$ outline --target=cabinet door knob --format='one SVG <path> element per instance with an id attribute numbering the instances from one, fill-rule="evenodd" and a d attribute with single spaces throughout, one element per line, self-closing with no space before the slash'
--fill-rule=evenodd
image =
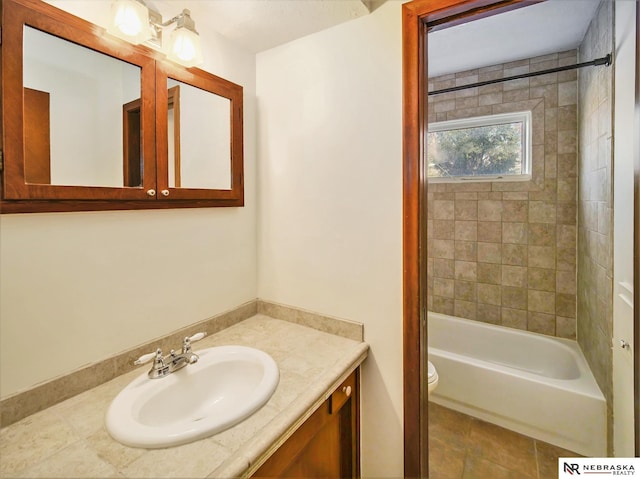
<path id="1" fill-rule="evenodd" d="M 154 197 L 156 195 L 156 191 L 154 189 L 151 189 L 147 190 L 147 195 L 151 197 Z"/>
<path id="2" fill-rule="evenodd" d="M 170 192 L 170 191 L 166 189 L 161 191 L 161 194 L 166 197 L 169 196 Z"/>
<path id="3" fill-rule="evenodd" d="M 352 390 L 351 386 L 344 386 L 342 389 L 342 390 L 348 398 L 349 397 L 351 396 Z"/>

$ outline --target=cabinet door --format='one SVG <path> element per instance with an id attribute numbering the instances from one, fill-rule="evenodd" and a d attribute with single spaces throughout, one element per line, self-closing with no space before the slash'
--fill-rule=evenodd
<path id="1" fill-rule="evenodd" d="M 344 477 L 342 473 L 341 461 L 340 424 L 339 415 L 334 415 L 329 417 L 327 422 L 324 425 L 315 435 L 302 451 L 280 475 L 281 477 L 330 478 Z"/>
<path id="2" fill-rule="evenodd" d="M 158 182 L 159 200 L 169 202 L 176 200 L 215 200 L 224 205 L 240 206 L 244 204 L 243 145 L 243 90 L 241 86 L 202 70 L 181 68 L 166 62 L 156 64 L 156 123 Z"/>
<path id="3" fill-rule="evenodd" d="M 93 25 L 44 3 L 24 0 L 5 0 L 2 4 L 2 81 L 2 127 L 4 131 L 2 185 L 2 199 L 11 201 L 52 200 L 151 200 L 148 191 L 156 189 L 154 118 L 155 61 L 144 48 L 108 42 L 96 34 Z M 136 185 L 126 184 L 123 175 L 122 105 L 135 98 L 141 100 L 137 158 L 141 176 Z"/>
<path id="4" fill-rule="evenodd" d="M 252 477 L 256 478 L 293 477 L 318 478 L 348 478 L 359 477 L 359 399 L 358 395 L 359 371 L 355 370 L 334 392 L 312 415 L 256 472 Z"/>
<path id="5" fill-rule="evenodd" d="M 244 206 L 243 141 L 243 90 L 241 86 L 197 68 L 184 68 L 164 60 L 162 54 L 150 48 L 113 38 L 99 27 L 40 0 L 0 0 L 2 39 L 0 105 L 0 213 L 10 213 Z M 156 80 L 161 87 L 156 93 Z"/>

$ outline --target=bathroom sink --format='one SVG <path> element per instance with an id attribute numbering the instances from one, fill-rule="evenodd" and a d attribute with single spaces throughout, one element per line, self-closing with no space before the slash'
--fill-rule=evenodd
<path id="1" fill-rule="evenodd" d="M 163 378 L 149 379 L 146 372 L 127 385 L 113 400 L 106 414 L 106 427 L 111 436 L 121 443 L 132 447 L 159 448 L 180 445 L 218 433 L 237 424 L 250 416 L 262 407 L 273 394 L 279 381 L 279 372 L 275 361 L 263 351 L 243 346 L 219 346 L 198 351 L 199 360 Z"/>

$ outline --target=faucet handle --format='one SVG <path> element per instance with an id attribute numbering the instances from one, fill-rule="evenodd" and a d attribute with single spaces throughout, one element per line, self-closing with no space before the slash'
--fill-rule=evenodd
<path id="1" fill-rule="evenodd" d="M 207 334 L 206 332 L 200 332 L 195 334 L 190 337 L 185 337 L 183 343 L 183 349 L 182 347 L 183 354 L 187 354 L 191 352 L 191 343 L 194 342 L 198 341 L 204 338 Z"/>
<path id="2" fill-rule="evenodd" d="M 152 352 L 144 355 L 140 357 L 135 361 L 134 360 L 134 365 L 141 365 L 149 362 L 155 359 L 157 360 L 157 359 L 161 360 L 162 358 L 162 353 L 160 349 L 158 349 L 154 352 Z"/>
<path id="3" fill-rule="evenodd" d="M 200 340 L 204 338 L 207 334 L 206 332 L 200 332 L 190 336 L 192 337 L 185 338 L 185 340 L 188 339 L 190 343 L 191 342 L 195 342 Z"/>

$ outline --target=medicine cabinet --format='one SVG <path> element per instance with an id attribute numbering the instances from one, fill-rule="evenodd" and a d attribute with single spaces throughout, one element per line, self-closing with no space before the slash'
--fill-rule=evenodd
<path id="1" fill-rule="evenodd" d="M 130 44 L 109 35 L 101 28 L 38 0 L 2 0 L 2 198 L 0 206 L 1 213 L 195 207 L 242 206 L 244 202 L 242 87 L 198 68 L 185 68 L 170 62 L 153 49 Z"/>

